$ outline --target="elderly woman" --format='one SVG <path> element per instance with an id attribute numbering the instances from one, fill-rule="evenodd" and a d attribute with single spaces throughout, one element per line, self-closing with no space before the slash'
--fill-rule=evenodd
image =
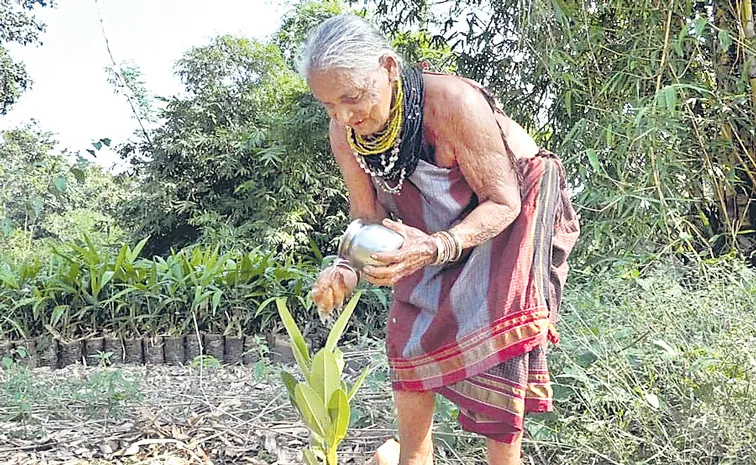
<path id="1" fill-rule="evenodd" d="M 322 103 L 330 116 L 330 144 L 349 193 L 351 218 L 382 224 L 405 237 L 401 249 L 373 256 L 381 265 L 355 270 L 343 260 L 321 272 L 310 295 L 318 307 L 327 311 L 340 304 L 350 294 L 359 274 L 374 285 L 393 286 L 394 300 L 388 318 L 387 343 L 401 449 L 400 465 L 432 464 L 431 426 L 436 392 L 456 403 L 462 428 L 488 437 L 489 464 L 519 464 L 524 413 L 549 411 L 553 408 L 545 351 L 548 341 L 557 342 L 554 325 L 567 272 L 566 258 L 577 238 L 579 225 L 567 195 L 561 162 L 552 154 L 539 148 L 526 131 L 502 112 L 490 95 L 476 83 L 456 76 L 427 73 L 406 65 L 380 34 L 358 16 L 346 15 L 329 19 L 311 33 L 299 64 L 315 98 Z"/>

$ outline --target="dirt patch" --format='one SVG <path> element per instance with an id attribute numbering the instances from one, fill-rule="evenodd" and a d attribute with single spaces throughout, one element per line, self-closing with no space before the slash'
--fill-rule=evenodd
<path id="1" fill-rule="evenodd" d="M 308 442 L 308 433 L 294 413 L 279 379 L 279 367 L 268 365 L 264 375 L 247 367 L 204 367 L 124 365 L 108 368 L 88 367 L 76 364 L 56 371 L 48 368 L 0 370 L 0 463 L 11 465 L 52 464 L 80 465 L 89 464 L 267 464 L 301 464 L 301 450 Z M 383 379 L 375 379 L 373 383 L 366 383 L 363 394 L 354 406 L 354 427 L 340 451 L 343 463 L 362 464 L 375 448 L 393 435 L 390 391 Z M 371 358 L 370 352 L 349 356 L 350 367 L 365 365 Z M 356 377 L 356 370 L 347 368 L 351 378 Z"/>

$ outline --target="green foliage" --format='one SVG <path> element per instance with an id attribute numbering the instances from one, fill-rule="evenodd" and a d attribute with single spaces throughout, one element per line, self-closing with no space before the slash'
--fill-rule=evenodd
<path id="1" fill-rule="evenodd" d="M 0 114 L 6 114 L 12 105 L 16 102 L 23 92 L 31 86 L 31 80 L 27 73 L 25 68 L 22 63 L 14 62 L 10 56 L 6 48 L 0 46 L 0 90 Z"/>
<path id="2" fill-rule="evenodd" d="M 26 0 L 22 1 L 2 0 L 0 4 L 0 115 L 6 114 L 22 93 L 30 87 L 31 81 L 22 63 L 16 62 L 11 58 L 5 45 L 13 42 L 23 45 L 39 43 L 39 34 L 44 31 L 45 27 L 32 13 L 35 8 L 52 6 L 53 2 L 46 0 Z"/>
<path id="3" fill-rule="evenodd" d="M 26 421 L 31 414 L 41 406 L 51 406 L 67 411 L 80 408 L 87 418 L 120 418 L 127 407 L 140 403 L 144 399 L 139 387 L 139 381 L 119 370 L 110 368 L 99 368 L 85 377 L 72 379 L 61 382 L 53 378 L 37 376 L 29 369 L 15 365 L 0 375 L 0 405 L 4 405 L 2 420 Z"/>
<path id="4" fill-rule="evenodd" d="M 0 220 L 4 239 L 0 245 L 0 253 L 19 260 L 32 257 L 43 257 L 50 254 L 49 240 L 83 241 L 86 234 L 98 245 L 110 244 L 123 240 L 124 232 L 116 219 L 117 205 L 130 196 L 128 180 L 117 178 L 80 158 L 73 164 L 64 153 L 57 153 L 51 136 L 32 125 L 3 132 L 0 144 Z"/>
<path id="5" fill-rule="evenodd" d="M 623 271 L 590 276 L 581 283 L 573 285 L 566 295 L 564 312 L 560 326 L 562 341 L 549 353 L 556 405 L 556 414 L 536 415 L 527 420 L 534 444 L 529 449 L 548 463 L 580 464 L 585 463 L 637 463 L 660 464 L 752 463 L 755 458 L 752 446 L 756 433 L 752 420 L 756 407 L 752 393 L 756 385 L 756 362 L 750 350 L 756 331 L 756 275 L 737 260 L 727 259 L 694 266 L 657 265 L 642 272 L 631 267 Z"/>
<path id="6" fill-rule="evenodd" d="M 135 158 L 137 173 L 142 180 L 141 194 L 128 205 L 125 214 L 133 221 L 136 235 L 151 235 L 150 251 L 159 253 L 197 241 L 223 247 L 263 245 L 284 252 L 309 250 L 311 237 L 322 245 L 333 237 L 344 222 L 345 197 L 338 171 L 327 146 L 327 125 L 324 113 L 308 94 L 305 82 L 290 69 L 276 46 L 236 37 L 217 37 L 208 45 L 191 49 L 177 65 L 177 73 L 186 86 L 186 96 L 171 98 L 161 116 L 165 122 L 151 134 L 152 144 L 143 142 L 138 148 L 144 159 Z"/>
<path id="7" fill-rule="evenodd" d="M 281 25 L 273 38 L 272 43 L 279 48 L 289 65 L 293 68 L 297 55 L 305 41 L 310 30 L 331 17 L 347 12 L 343 2 L 339 0 L 323 0 L 319 1 L 303 0 L 296 3 L 284 17 Z"/>
<path id="8" fill-rule="evenodd" d="M 185 84 L 186 96 L 169 98 L 161 117 L 163 124 L 150 133 L 150 138 L 124 147 L 122 153 L 133 160 L 140 183 L 140 194 L 126 205 L 124 212 L 136 237 L 151 236 L 148 251 L 162 255 L 170 249 L 198 242 L 224 248 L 261 246 L 284 253 L 310 253 L 313 246 L 323 250 L 333 250 L 335 238 L 346 225 L 346 193 L 328 143 L 326 114 L 310 94 L 305 81 L 293 71 L 293 61 L 309 29 L 331 16 L 347 11 L 340 1 L 325 1 L 296 3 L 278 31 L 268 43 L 230 36 L 216 37 L 210 44 L 190 49 L 177 64 L 176 72 Z M 439 37 L 418 33 L 397 34 L 395 44 L 410 62 L 429 61 L 434 69 L 447 70 L 453 68 L 451 51 Z"/>
<path id="9" fill-rule="evenodd" d="M 129 61 L 120 64 L 117 69 L 112 66 L 106 66 L 106 72 L 108 75 L 108 82 L 113 88 L 116 94 L 126 95 L 134 104 L 135 116 L 148 122 L 154 123 L 156 119 L 155 109 L 153 107 L 153 101 L 147 90 L 141 69 L 133 62 Z"/>
<path id="10" fill-rule="evenodd" d="M 42 261 L 38 258 L 19 263 L 0 263 L 0 338 L 20 339 L 48 334 L 70 338 L 96 333 L 135 337 L 157 334 L 183 335 L 197 330 L 235 336 L 256 333 L 269 325 L 272 313 L 264 304 L 269 297 L 286 294 L 304 296 L 309 289 L 314 273 L 314 265 L 305 261 L 280 261 L 272 254 L 256 249 L 246 253 L 236 252 L 220 253 L 218 249 L 198 246 L 171 253 L 169 257 L 140 258 L 146 239 L 133 247 L 126 244 L 115 250 L 98 246 L 86 237 L 83 244 L 59 244 L 52 247 L 53 254 Z"/>
<path id="11" fill-rule="evenodd" d="M 6 370 L 10 370 L 17 365 L 15 364 L 29 355 L 24 347 L 19 347 L 14 349 L 7 354 L 0 358 L 0 367 Z"/>
<path id="12" fill-rule="evenodd" d="M 438 35 L 432 35 L 426 31 L 411 31 L 407 32 L 395 32 L 390 39 L 392 44 L 409 65 L 414 65 L 420 63 L 427 63 L 430 70 L 438 72 L 454 73 L 456 70 L 456 56 L 443 37 Z"/>
<path id="13" fill-rule="evenodd" d="M 306 463 L 310 465 L 338 465 L 337 452 L 339 444 L 345 439 L 350 420 L 351 411 L 349 403 L 354 397 L 368 374 L 368 368 L 364 371 L 350 389 L 342 379 L 344 364 L 343 354 L 337 346 L 338 342 L 347 326 L 361 294 L 357 292 L 345 307 L 330 332 L 325 346 L 311 357 L 303 337 L 293 317 L 287 307 L 285 298 L 279 298 L 276 302 L 280 316 L 290 338 L 295 358 L 304 378 L 304 382 L 299 382 L 289 373 L 282 371 L 282 381 L 288 392 L 290 401 L 301 417 L 311 434 L 311 448 L 303 450 Z"/>
<path id="14" fill-rule="evenodd" d="M 196 369 L 201 368 L 208 369 L 206 368 L 215 369 L 221 367 L 221 363 L 214 357 L 210 355 L 200 355 L 195 357 L 191 360 L 189 364 L 190 368 Z"/>

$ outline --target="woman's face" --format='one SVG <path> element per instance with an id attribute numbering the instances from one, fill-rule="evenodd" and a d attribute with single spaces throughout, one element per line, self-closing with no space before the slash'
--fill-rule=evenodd
<path id="1" fill-rule="evenodd" d="M 308 83 L 315 98 L 323 104 L 330 117 L 350 127 L 360 135 L 365 136 L 378 132 L 387 124 L 392 102 L 392 90 L 398 74 L 398 67 L 396 62 L 391 56 L 385 56 L 375 70 L 365 74 L 354 70 L 337 68 L 333 69 L 315 70 L 308 75 Z"/>

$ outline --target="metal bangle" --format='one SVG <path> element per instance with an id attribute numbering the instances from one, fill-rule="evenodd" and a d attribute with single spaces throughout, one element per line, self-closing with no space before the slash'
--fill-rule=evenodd
<path id="1" fill-rule="evenodd" d="M 442 232 L 438 232 L 431 235 L 436 243 L 438 250 L 436 260 L 432 265 L 441 265 L 448 262 L 451 254 L 450 245 L 447 238 L 443 234 Z"/>
<path id="2" fill-rule="evenodd" d="M 353 267 L 348 260 L 338 257 L 333 261 L 332 266 L 333 268 L 341 267 L 346 269 L 352 272 L 356 275 L 358 282 L 361 277 L 360 271 Z"/>
<path id="3" fill-rule="evenodd" d="M 457 234 L 450 230 L 446 232 L 450 237 L 453 241 L 455 245 L 455 253 L 451 261 L 454 262 L 458 261 L 461 257 L 463 252 L 463 248 L 461 240 Z"/>

